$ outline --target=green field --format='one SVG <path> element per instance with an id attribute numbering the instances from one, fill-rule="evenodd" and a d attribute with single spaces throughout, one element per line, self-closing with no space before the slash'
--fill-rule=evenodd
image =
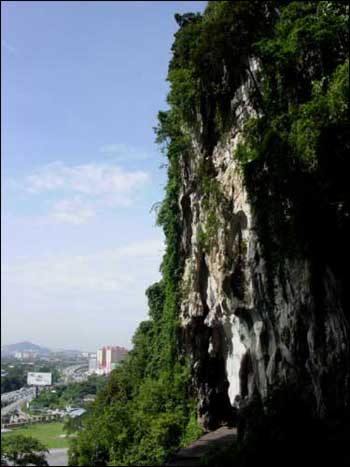
<path id="1" fill-rule="evenodd" d="M 2 433 L 2 436 L 7 436 L 11 435 L 20 434 L 33 437 L 39 440 L 46 445 L 49 449 L 56 448 L 64 448 L 68 447 L 68 441 L 66 438 L 62 438 L 59 436 L 64 434 L 63 429 L 63 423 L 57 422 L 50 423 L 42 423 L 34 424 L 31 426 L 16 428 L 10 433 Z"/>

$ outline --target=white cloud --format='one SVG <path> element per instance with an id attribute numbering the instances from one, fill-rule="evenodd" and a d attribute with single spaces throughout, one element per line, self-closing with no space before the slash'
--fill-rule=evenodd
<path id="1" fill-rule="evenodd" d="M 75 197 L 72 199 L 65 199 L 54 204 L 53 208 L 53 212 L 51 216 L 53 220 L 59 223 L 68 223 L 77 225 L 85 223 L 86 221 L 95 216 L 96 212 L 92 205 L 87 204 L 82 201 L 80 197 Z"/>
<path id="2" fill-rule="evenodd" d="M 28 288 L 33 291 L 37 290 L 41 293 L 59 292 L 61 294 L 71 291 L 86 293 L 94 291 L 99 293 L 112 292 L 135 293 L 149 282 L 150 278 L 158 272 L 161 257 L 164 247 L 164 243 L 156 238 L 142 242 L 130 244 L 113 249 L 105 250 L 93 254 L 65 257 L 51 256 L 39 260 L 25 259 L 14 261 L 9 265 L 2 265 L 2 280 L 5 287 Z M 144 295 L 144 289 L 139 291 Z"/>
<path id="3" fill-rule="evenodd" d="M 94 163 L 72 166 L 68 166 L 61 162 L 55 162 L 39 168 L 35 173 L 28 176 L 24 182 L 25 189 L 31 192 L 58 191 L 74 192 L 94 196 L 104 196 L 102 195 L 114 196 L 116 200 L 121 200 L 121 204 L 130 202 L 135 191 L 141 186 L 149 180 L 149 174 L 143 171 L 127 171 L 120 167 L 110 164 Z"/>
<path id="4" fill-rule="evenodd" d="M 121 206 L 126 207 L 131 205 L 139 192 L 150 180 L 149 174 L 141 170 L 127 170 L 117 165 L 110 163 L 93 163 L 71 166 L 66 165 L 62 162 L 55 162 L 40 167 L 22 180 L 10 180 L 10 186 L 19 188 L 33 194 L 55 193 L 63 197 L 50 206 L 52 211 L 48 217 L 56 222 L 69 223 L 79 225 L 93 218 L 103 206 Z"/>

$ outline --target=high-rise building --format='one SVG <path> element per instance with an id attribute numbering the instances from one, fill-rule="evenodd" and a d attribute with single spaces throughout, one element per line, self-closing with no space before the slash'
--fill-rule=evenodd
<path id="1" fill-rule="evenodd" d="M 107 374 L 111 372 L 122 359 L 123 359 L 127 352 L 127 349 L 122 347 L 116 346 L 105 346 L 97 350 L 97 366 L 96 373 L 103 374 Z"/>
<path id="2" fill-rule="evenodd" d="M 127 349 L 122 347 L 116 346 L 112 347 L 108 347 L 106 351 L 106 367 L 108 371 L 109 372 L 113 370 L 117 365 L 125 356 L 127 353 Z"/>
<path id="3" fill-rule="evenodd" d="M 104 369 L 106 365 L 106 349 L 107 348 L 103 347 L 97 350 L 97 358 L 98 366 L 100 369 Z"/>

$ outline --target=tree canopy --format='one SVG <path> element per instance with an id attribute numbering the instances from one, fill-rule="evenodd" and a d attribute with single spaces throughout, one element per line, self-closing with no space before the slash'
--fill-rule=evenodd
<path id="1" fill-rule="evenodd" d="M 34 438 L 21 435 L 9 435 L 5 437 L 2 437 L 1 444 L 1 461 L 4 466 L 8 461 L 15 466 L 26 466 L 30 465 L 41 466 L 49 466 L 45 458 L 45 454 L 49 451 L 41 442 Z"/>

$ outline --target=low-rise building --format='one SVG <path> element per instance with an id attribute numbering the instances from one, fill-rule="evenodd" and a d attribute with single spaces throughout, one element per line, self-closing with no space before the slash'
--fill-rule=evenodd
<path id="1" fill-rule="evenodd" d="M 37 358 L 38 354 L 37 352 L 31 351 L 24 351 L 20 352 L 15 352 L 15 358 L 19 360 L 23 360 L 27 361 L 30 360 L 34 360 Z"/>

